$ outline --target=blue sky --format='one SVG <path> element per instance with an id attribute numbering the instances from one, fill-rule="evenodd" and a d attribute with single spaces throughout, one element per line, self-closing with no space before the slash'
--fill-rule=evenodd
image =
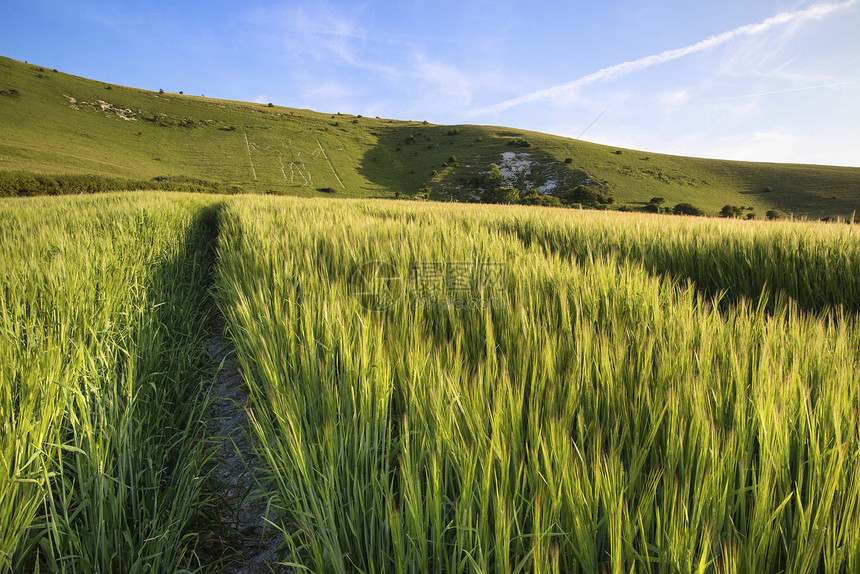
<path id="1" fill-rule="evenodd" d="M 0 24 L 0 54 L 110 83 L 232 99 L 274 103 L 292 107 L 451 124 L 472 123 L 511 126 L 648 151 L 721 158 L 860 166 L 860 0 L 790 1 L 617 0 L 613 2 L 469 0 L 347 2 L 331 0 L 273 1 L 79 1 L 31 0 L 6 4 Z"/>

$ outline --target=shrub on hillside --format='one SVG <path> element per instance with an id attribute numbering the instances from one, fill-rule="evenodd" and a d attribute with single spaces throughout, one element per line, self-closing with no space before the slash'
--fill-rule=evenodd
<path id="1" fill-rule="evenodd" d="M 768 210 L 765 215 L 766 216 L 768 220 L 777 220 L 781 218 L 781 214 L 778 211 L 774 210 Z"/>
<path id="2" fill-rule="evenodd" d="M 564 205 L 559 197 L 552 195 L 540 193 L 539 189 L 535 188 L 531 188 L 525 196 L 520 199 L 519 203 L 526 205 L 530 205 L 550 207 L 561 207 Z"/>
<path id="3" fill-rule="evenodd" d="M 561 194 L 560 200 L 569 205 L 581 205 L 584 207 L 596 208 L 597 206 L 610 204 L 614 202 L 614 198 L 609 195 L 604 187 L 599 185 L 580 185 L 572 189 L 569 189 Z"/>
<path id="4" fill-rule="evenodd" d="M 21 195 L 26 195 L 28 194 L 21 191 L 37 185 L 34 174 L 27 172 L 0 172 L 0 195 L 5 197 Z"/>
<path id="5" fill-rule="evenodd" d="M 743 208 L 740 206 L 736 206 L 725 204 L 719 213 L 720 217 L 731 218 L 739 218 L 742 214 Z"/>
<path id="6" fill-rule="evenodd" d="M 151 180 L 159 185 L 159 189 L 186 191 L 196 193 L 235 194 L 240 192 L 239 187 L 233 186 L 227 186 L 221 182 L 215 182 L 208 180 L 186 176 L 156 176 Z"/>
<path id="7" fill-rule="evenodd" d="M 685 215 L 702 216 L 704 215 L 704 211 L 696 207 L 691 204 L 686 202 L 682 202 L 675 205 L 671 212 L 677 215 Z"/>
<path id="8" fill-rule="evenodd" d="M 489 190 L 482 196 L 485 203 L 510 204 L 520 201 L 520 193 L 518 189 L 510 187 L 496 187 L 496 188 Z"/>
<path id="9" fill-rule="evenodd" d="M 548 195 L 542 195 L 537 205 L 549 207 L 563 207 L 564 205 L 559 198 L 553 195 L 546 194 Z"/>
<path id="10" fill-rule="evenodd" d="M 222 183 L 180 176 L 162 176 L 148 180 L 132 180 L 106 177 L 101 175 L 83 174 L 56 175 L 36 174 L 25 171 L 0 171 L 0 196 L 22 196 L 88 194 L 132 190 L 157 190 L 228 194 L 239 193 L 239 188 L 234 186 L 228 187 Z"/>
<path id="11" fill-rule="evenodd" d="M 665 202 L 665 198 L 661 197 L 652 197 L 649 203 L 644 206 L 643 210 L 650 213 L 663 213 L 667 210 L 662 206 Z"/>
<path id="12" fill-rule="evenodd" d="M 190 118 L 182 118 L 161 113 L 157 113 L 150 115 L 141 115 L 140 117 L 144 120 L 152 123 L 160 127 L 173 127 L 194 128 L 202 125 L 202 122 L 198 120 Z"/>
<path id="13" fill-rule="evenodd" d="M 491 162 L 489 172 L 477 177 L 472 180 L 473 185 L 485 192 L 494 190 L 502 186 L 503 180 L 503 175 L 498 165 Z"/>

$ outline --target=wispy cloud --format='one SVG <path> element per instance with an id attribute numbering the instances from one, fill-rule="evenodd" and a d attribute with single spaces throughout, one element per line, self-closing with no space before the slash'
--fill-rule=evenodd
<path id="1" fill-rule="evenodd" d="M 422 44 L 421 38 L 405 37 L 395 30 L 389 31 L 379 29 L 372 10 L 364 4 L 357 4 L 344 9 L 331 0 L 298 0 L 290 4 L 254 9 L 248 16 L 249 28 L 268 43 L 281 46 L 277 71 L 290 78 L 289 89 L 292 97 L 308 102 L 308 106 L 356 106 L 363 115 L 377 108 L 385 108 L 383 114 L 424 115 L 469 107 L 483 76 L 469 73 L 444 53 Z"/>
<path id="2" fill-rule="evenodd" d="M 302 93 L 303 98 L 311 100 L 314 99 L 321 100 L 327 103 L 329 102 L 342 100 L 346 98 L 354 92 L 350 87 L 341 83 L 334 81 L 328 81 L 313 85 Z"/>
<path id="3" fill-rule="evenodd" d="M 784 162 L 792 160 L 787 158 L 795 157 L 799 147 L 803 146 L 804 138 L 777 128 L 765 131 L 754 131 L 750 133 L 740 133 L 720 138 L 706 146 L 705 156 L 709 157 L 725 159 Z"/>
<path id="4" fill-rule="evenodd" d="M 368 40 L 369 35 L 359 23 L 360 19 L 359 15 L 344 10 L 340 10 L 324 1 L 311 3 L 301 2 L 285 5 L 255 8 L 247 16 L 252 32 L 269 34 L 267 41 L 278 40 L 286 50 L 286 56 L 302 60 L 327 61 L 333 56 L 352 64 L 355 60 L 356 47 Z"/>
<path id="5" fill-rule="evenodd" d="M 494 114 L 527 103 L 573 97 L 582 87 L 623 77 L 632 73 L 720 46 L 738 38 L 757 36 L 778 27 L 792 25 L 796 28 L 804 22 L 821 19 L 855 5 L 858 0 L 849 0 L 841 3 L 822 3 L 803 10 L 780 13 L 759 23 L 745 25 L 707 38 L 694 44 L 607 67 L 567 83 L 549 88 L 539 90 L 472 112 L 471 116 Z"/>
<path id="6" fill-rule="evenodd" d="M 656 96 L 657 101 L 665 106 L 672 107 L 680 106 L 689 102 L 691 96 L 689 90 L 685 89 L 677 89 L 675 90 L 663 92 Z"/>
<path id="7" fill-rule="evenodd" d="M 473 91 L 474 78 L 452 65 L 429 59 L 420 53 L 416 55 L 412 73 L 422 84 L 430 86 L 434 98 L 443 97 L 448 105 L 453 103 L 465 106 L 471 103 Z"/>
<path id="8" fill-rule="evenodd" d="M 302 70 L 310 82 L 326 81 L 339 70 L 358 72 L 370 72 L 391 81 L 401 77 L 401 70 L 386 57 L 402 47 L 394 40 L 368 29 L 364 5 L 356 5 L 345 8 L 325 0 L 309 1 L 303 0 L 292 4 L 252 9 L 247 18 L 253 34 L 263 37 L 265 45 L 276 44 L 282 47 L 282 58 L 291 64 L 286 73 Z"/>

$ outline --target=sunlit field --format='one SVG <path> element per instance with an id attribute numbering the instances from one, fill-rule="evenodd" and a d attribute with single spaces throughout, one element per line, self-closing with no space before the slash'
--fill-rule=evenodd
<path id="1" fill-rule="evenodd" d="M 289 563 L 314 572 L 851 572 L 860 568 L 858 445 L 858 236 L 852 226 L 790 223 L 745 223 L 588 212 L 409 204 L 241 198 L 226 208 L 220 238 L 216 289 L 254 400 L 253 423 L 281 519 Z"/>
<path id="2" fill-rule="evenodd" d="M 21 199 L 0 201 L 0 512 L 0 572 L 178 572 L 199 567 L 189 526 L 204 503 L 202 471 L 209 454 L 200 421 L 205 403 L 205 356 L 201 342 L 207 327 L 206 299 L 211 270 L 216 211 L 211 200 L 198 196 L 138 195 L 74 198 Z"/>
<path id="3" fill-rule="evenodd" d="M 203 348 L 215 314 L 221 312 L 252 399 L 247 410 L 263 472 L 260 495 L 274 508 L 272 526 L 284 535 L 279 558 L 298 572 L 792 572 L 854 572 L 860 570 L 860 424 L 860 335 L 858 331 L 860 244 L 856 225 L 739 221 L 572 210 L 409 202 L 236 196 L 220 197 L 152 193 L 3 200 L 0 206 L 0 572 L 197 572 L 216 568 L 202 547 L 213 528 L 212 441 L 206 430 L 213 367 Z"/>

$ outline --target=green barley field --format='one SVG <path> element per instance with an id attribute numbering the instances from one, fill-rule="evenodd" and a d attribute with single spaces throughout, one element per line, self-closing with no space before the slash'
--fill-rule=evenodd
<path id="1" fill-rule="evenodd" d="M 250 196 L 223 198 L 147 193 L 91 197 L 21 198 L 0 201 L 0 378 L 2 419 L 0 483 L 0 571 L 133 572 L 211 571 L 204 551 L 212 450 L 203 422 L 210 397 L 203 346 L 213 313 L 223 314 L 251 398 L 249 413 L 276 527 L 282 534 L 281 560 L 296 572 L 565 572 L 795 572 L 860 572 L 860 326 L 860 239 L 856 225 L 795 222 L 751 222 L 540 208 Z"/>
<path id="2" fill-rule="evenodd" d="M 199 568 L 192 526 L 206 500 L 204 468 L 211 454 L 200 422 L 206 403 L 206 358 L 202 343 L 208 324 L 207 290 L 211 280 L 218 209 L 202 196 L 148 195 L 108 195 L 78 198 L 26 198 L 0 201 L 0 526 L 0 572 L 179 572 Z"/>

